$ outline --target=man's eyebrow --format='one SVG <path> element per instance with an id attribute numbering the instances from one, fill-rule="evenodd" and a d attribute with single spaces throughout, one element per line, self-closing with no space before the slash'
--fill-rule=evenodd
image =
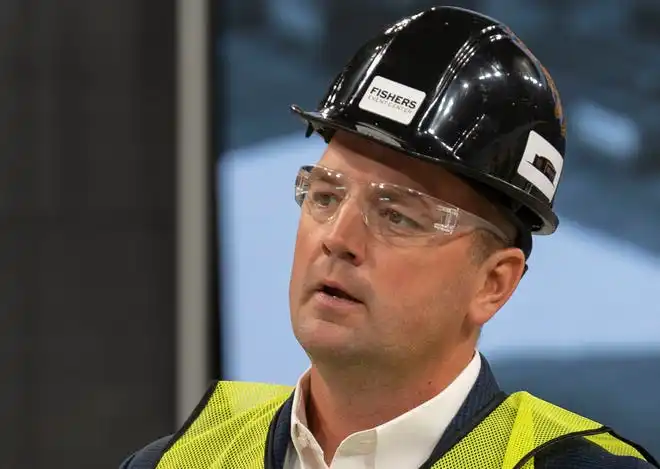
<path id="1" fill-rule="evenodd" d="M 320 180 L 324 182 L 333 183 L 337 183 L 337 182 L 347 178 L 344 174 L 339 171 L 321 166 L 312 169 L 310 174 L 316 179 Z M 340 178 L 329 175 L 328 172 L 337 174 Z"/>

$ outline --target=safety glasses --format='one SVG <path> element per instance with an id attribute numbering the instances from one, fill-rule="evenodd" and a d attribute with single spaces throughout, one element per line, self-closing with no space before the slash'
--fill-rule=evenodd
<path id="1" fill-rule="evenodd" d="M 356 181 L 337 171 L 318 165 L 309 165 L 300 168 L 295 181 L 295 199 L 299 206 L 307 211 L 315 221 L 322 223 L 331 222 L 335 219 L 341 208 L 348 200 L 355 199 L 361 211 L 365 225 L 377 236 L 393 244 L 400 245 L 416 245 L 433 243 L 452 235 L 471 231 L 477 229 L 483 229 L 492 233 L 508 244 L 510 240 L 496 226 L 480 217 L 439 199 L 413 189 L 389 183 Z"/>

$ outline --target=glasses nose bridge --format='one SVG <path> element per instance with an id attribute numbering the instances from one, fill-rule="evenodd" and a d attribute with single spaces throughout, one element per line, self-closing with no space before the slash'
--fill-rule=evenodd
<path id="1" fill-rule="evenodd" d="M 371 210 L 369 205 L 371 184 L 365 182 L 350 180 L 346 178 L 345 183 L 339 186 L 343 191 L 344 195 L 338 207 L 330 217 L 328 221 L 332 223 L 342 216 L 342 211 L 351 210 L 352 205 L 354 210 L 357 210 L 364 225 L 369 227 L 369 214 Z"/>

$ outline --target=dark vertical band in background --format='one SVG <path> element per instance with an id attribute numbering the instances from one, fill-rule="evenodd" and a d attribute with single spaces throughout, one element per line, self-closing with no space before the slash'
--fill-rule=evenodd
<path id="1" fill-rule="evenodd" d="M 175 9 L 173 0 L 96 2 L 60 0 L 6 0 L 0 3 L 0 396 L 0 446 L 1 468 L 116 467 L 127 454 L 174 429 L 175 215 Z"/>
<path id="2" fill-rule="evenodd" d="M 209 321 L 209 376 L 219 379 L 223 378 L 223 364 L 224 360 L 222 343 L 223 331 L 222 289 L 223 275 L 223 260 L 221 246 L 222 229 L 220 224 L 222 205 L 218 197 L 218 164 L 225 150 L 225 126 L 223 121 L 225 117 L 223 97 L 225 92 L 224 65 L 223 56 L 220 52 L 224 23 L 222 14 L 223 2 L 219 0 L 209 0 L 209 11 L 210 25 L 208 37 L 209 44 L 208 51 L 209 68 L 208 94 L 211 98 L 208 108 L 210 131 L 209 173 L 210 201 L 211 212 L 209 216 L 211 220 L 209 234 L 210 238 L 209 243 L 211 254 L 209 258 L 209 277 L 211 284 L 209 291 L 210 316 Z"/>

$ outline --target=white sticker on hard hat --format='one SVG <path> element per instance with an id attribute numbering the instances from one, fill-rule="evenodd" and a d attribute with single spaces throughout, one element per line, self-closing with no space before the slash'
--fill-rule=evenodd
<path id="1" fill-rule="evenodd" d="M 376 76 L 367 89 L 359 104 L 359 108 L 395 121 L 407 125 L 412 121 L 426 95 L 426 93 L 380 76 Z"/>
<path id="2" fill-rule="evenodd" d="M 534 131 L 530 131 L 525 149 L 521 160 L 517 170 L 518 174 L 534 185 L 540 191 L 551 201 L 553 200 L 561 174 L 563 165 L 563 158 L 554 146 L 539 134 Z"/>

